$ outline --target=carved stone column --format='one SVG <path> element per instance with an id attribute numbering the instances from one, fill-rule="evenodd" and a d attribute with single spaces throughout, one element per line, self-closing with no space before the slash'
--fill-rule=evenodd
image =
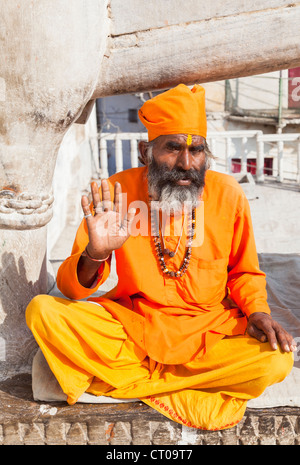
<path id="1" fill-rule="evenodd" d="M 0 380 L 19 372 L 29 370 L 33 341 L 26 327 L 24 317 L 25 306 L 36 293 L 47 292 L 46 243 L 46 224 L 50 220 L 52 200 L 51 187 L 57 152 L 66 131 L 74 121 L 83 122 L 89 113 L 91 100 L 104 96 L 166 88 L 183 82 L 189 84 L 218 80 L 298 66 L 300 59 L 300 5 L 280 0 L 240 3 L 233 0 L 217 2 L 182 0 L 142 2 L 138 0 L 0 0 L 0 208 Z"/>
<path id="2" fill-rule="evenodd" d="M 46 240 L 46 226 L 51 218 L 53 197 L 51 187 L 57 152 L 64 135 L 71 124 L 79 118 L 92 95 L 97 81 L 107 40 L 109 22 L 106 1 L 88 0 L 44 0 L 34 1 L 0 0 L 1 17 L 0 30 L 0 234 L 0 380 L 30 369 L 31 359 L 36 346 L 25 322 L 25 308 L 34 295 L 47 292 Z"/>

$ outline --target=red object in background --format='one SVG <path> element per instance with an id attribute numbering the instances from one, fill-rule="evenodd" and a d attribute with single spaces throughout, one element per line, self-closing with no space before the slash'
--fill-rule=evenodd
<path id="1" fill-rule="evenodd" d="M 272 175 L 273 173 L 273 158 L 265 158 L 264 161 L 264 174 L 267 175 Z M 232 158 L 231 163 L 232 161 L 231 169 L 232 173 L 240 173 L 241 171 L 241 159 L 239 158 Z M 256 175 L 256 159 L 247 159 L 247 172 L 251 173 L 252 175 Z"/>
<path id="2" fill-rule="evenodd" d="M 288 107 L 291 108 L 300 108 L 300 67 L 296 67 L 298 68 L 289 69 L 288 72 L 289 79 L 288 84 Z"/>

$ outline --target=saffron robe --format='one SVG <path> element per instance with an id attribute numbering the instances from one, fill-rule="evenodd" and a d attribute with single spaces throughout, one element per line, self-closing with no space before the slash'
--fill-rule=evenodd
<path id="1" fill-rule="evenodd" d="M 244 334 L 247 323 L 247 316 L 256 311 L 270 313 L 267 299 L 265 275 L 259 268 L 248 202 L 239 184 L 230 176 L 211 171 L 207 171 L 202 201 L 196 212 L 197 232 L 201 237 L 195 239 L 188 269 L 182 278 L 175 279 L 162 273 L 152 242 L 148 203 L 146 168 L 137 168 L 124 171 L 109 178 L 112 195 L 115 181 L 121 182 L 123 192 L 127 194 L 127 206 L 137 206 L 144 211 L 137 212 L 137 220 L 142 224 L 140 233 L 130 237 L 120 249 L 115 251 L 118 280 L 118 285 L 104 296 L 89 299 L 98 302 L 120 321 L 135 343 L 157 362 L 171 364 L 184 363 L 202 354 L 225 336 Z M 71 299 L 82 299 L 91 296 L 108 277 L 110 270 L 109 260 L 101 267 L 97 285 L 89 290 L 80 285 L 77 276 L 77 263 L 88 241 L 87 227 L 84 219 L 77 233 L 71 255 L 60 267 L 57 277 L 57 286 L 65 296 Z M 165 262 L 170 269 L 178 270 L 182 263 L 186 248 L 186 227 L 176 255 Z M 173 225 L 174 231 L 178 233 L 165 238 L 169 248 L 174 251 L 179 239 L 178 226 Z M 168 230 L 172 234 L 172 224 Z"/>
<path id="2" fill-rule="evenodd" d="M 108 277 L 110 269 L 110 259 L 100 266 L 96 285 L 89 289 L 82 287 L 77 278 L 77 263 L 88 241 L 86 222 L 82 221 L 76 236 L 71 255 L 60 267 L 57 277 L 57 284 L 62 293 L 71 300 L 39 295 L 29 304 L 26 314 L 27 322 L 70 403 L 75 403 L 83 392 L 120 398 L 139 398 L 176 422 L 203 429 L 223 429 L 234 425 L 242 418 L 248 399 L 259 396 L 268 385 L 283 380 L 292 367 L 292 355 L 272 350 L 269 345 L 244 335 L 248 316 L 257 311 L 269 313 L 265 284 L 265 275 L 259 268 L 248 202 L 240 186 L 232 177 L 211 171 L 206 173 L 206 183 L 196 215 L 197 233 L 188 269 L 182 277 L 175 279 L 162 273 L 154 250 L 149 219 L 146 168 L 137 168 L 118 173 L 109 179 L 112 195 L 114 182 L 118 181 L 127 195 L 127 206 L 139 207 L 135 220 L 141 224 L 141 234 L 133 234 L 119 250 L 115 251 L 118 280 L 117 287 L 102 297 L 90 297 Z M 177 254 L 167 261 L 167 268 L 176 270 L 180 267 L 185 253 L 186 231 L 183 231 Z M 179 237 L 171 233 L 176 221 L 171 219 L 170 234 L 164 238 L 171 251 L 177 247 Z M 92 302 L 77 302 L 87 297 Z"/>

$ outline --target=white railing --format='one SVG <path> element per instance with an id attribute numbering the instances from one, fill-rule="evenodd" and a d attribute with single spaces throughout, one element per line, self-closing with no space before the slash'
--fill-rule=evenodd
<path id="1" fill-rule="evenodd" d="M 296 144 L 296 151 L 295 174 L 296 174 L 295 179 L 296 183 L 300 183 L 300 133 L 288 133 L 284 134 L 261 134 L 257 135 L 257 142 L 259 149 L 260 154 L 264 155 L 264 143 L 277 143 L 277 182 L 283 182 L 285 177 L 284 175 L 286 170 L 285 170 L 284 147 L 285 142 L 292 142 Z M 263 181 L 264 177 L 262 175 L 261 179 L 257 179 L 257 181 Z"/>
<path id="2" fill-rule="evenodd" d="M 119 172 L 123 170 L 123 154 L 122 141 L 129 140 L 130 142 L 130 151 L 131 167 L 138 167 L 138 141 L 144 140 L 147 141 L 147 133 L 100 133 L 99 137 L 100 141 L 99 145 L 100 147 L 100 157 L 101 177 L 108 177 L 108 162 L 107 141 L 113 140 L 115 143 L 115 156 L 116 172 Z"/>
<path id="3" fill-rule="evenodd" d="M 232 158 L 240 158 L 241 168 L 241 173 L 247 173 L 247 159 L 251 151 L 251 157 L 256 159 L 256 182 L 262 182 L 265 180 L 264 169 L 264 160 L 266 156 L 271 156 L 276 162 L 274 167 L 275 175 L 275 179 L 279 182 L 283 182 L 289 173 L 292 181 L 300 184 L 300 133 L 270 134 L 265 134 L 261 131 L 257 130 L 249 130 L 247 131 L 238 131 L 208 132 L 207 139 L 208 144 L 213 154 L 217 156 L 217 160 L 212 161 L 211 169 L 218 170 L 218 160 L 222 160 L 224 164 L 223 171 L 227 173 L 232 173 Z M 115 163 L 115 172 L 123 171 L 123 152 L 122 141 L 130 141 L 130 161 L 131 167 L 138 167 L 138 142 L 141 140 L 147 140 L 147 132 L 139 133 L 101 133 L 95 137 L 99 138 L 101 178 L 108 178 L 108 141 L 114 141 Z M 294 144 L 293 149 L 294 154 L 292 162 L 289 156 L 285 154 L 285 143 Z M 265 148 L 266 144 L 271 144 L 272 150 L 272 155 L 265 153 Z M 234 154 L 233 145 L 239 139 L 239 152 Z M 221 142 L 223 146 L 221 157 L 217 146 Z M 288 160 L 293 169 L 284 169 Z M 251 143 L 251 150 L 249 148 Z"/>

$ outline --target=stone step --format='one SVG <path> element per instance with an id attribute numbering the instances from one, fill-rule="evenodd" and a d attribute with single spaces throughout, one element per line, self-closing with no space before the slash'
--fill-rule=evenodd
<path id="1" fill-rule="evenodd" d="M 300 445 L 300 408 L 285 407 L 265 409 L 247 409 L 244 417 L 238 425 L 230 429 L 219 431 L 206 431 L 187 427 L 170 420 L 141 402 L 118 404 L 77 404 L 70 406 L 63 402 L 55 402 L 47 403 L 34 401 L 31 388 L 31 376 L 27 374 L 21 374 L 0 383 L 0 445 L 109 445 L 113 446 L 144 445 L 150 446 L 165 445 L 175 446 L 188 445 Z"/>

